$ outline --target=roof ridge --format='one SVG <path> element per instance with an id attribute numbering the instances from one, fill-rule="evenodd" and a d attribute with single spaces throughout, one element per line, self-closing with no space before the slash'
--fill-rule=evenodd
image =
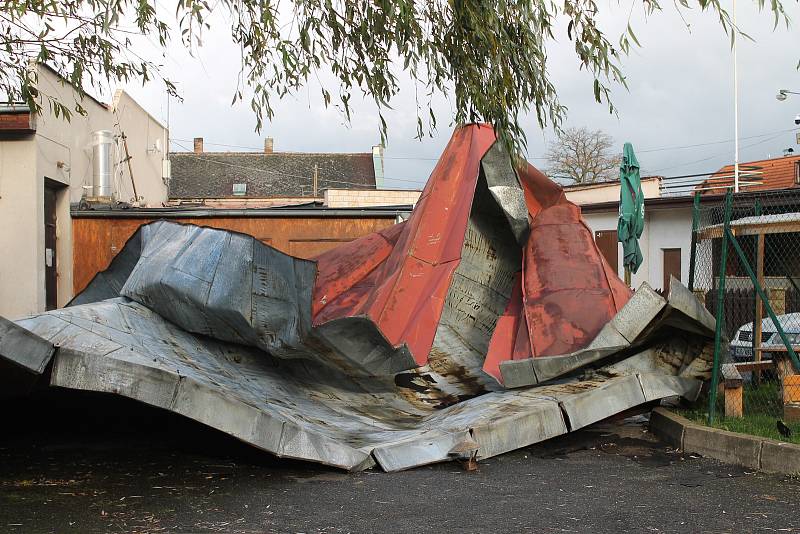
<path id="1" fill-rule="evenodd" d="M 192 155 L 197 156 L 201 155 L 205 156 L 224 155 L 249 155 L 272 156 L 286 155 L 297 156 L 367 156 L 372 157 L 372 152 L 291 152 L 283 151 L 270 153 L 255 151 L 217 151 L 197 153 L 190 151 L 170 151 L 169 155 Z"/>
<path id="2" fill-rule="evenodd" d="M 779 162 L 796 160 L 800 159 L 800 155 L 793 155 L 789 156 L 783 156 L 772 158 L 766 158 L 758 160 L 754 160 L 743 162 L 739 162 L 739 166 L 748 165 L 757 163 L 770 162 Z M 732 164 L 727 164 L 721 167 L 716 171 L 712 174 L 717 174 L 721 172 L 726 169 L 734 168 L 735 163 L 730 163 Z"/>

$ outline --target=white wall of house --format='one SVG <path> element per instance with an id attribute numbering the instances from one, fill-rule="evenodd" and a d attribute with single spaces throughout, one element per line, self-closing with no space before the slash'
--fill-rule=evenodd
<path id="1" fill-rule="evenodd" d="M 686 284 L 688 279 L 691 239 L 692 211 L 690 204 L 686 207 L 663 209 L 645 209 L 645 226 L 639 242 L 643 257 L 643 262 L 637 272 L 632 275 L 632 287 L 638 287 L 644 281 L 656 289 L 662 289 L 663 283 L 664 249 L 681 248 L 681 281 Z M 618 211 L 607 211 L 605 212 L 587 212 L 582 215 L 593 232 L 617 229 Z M 618 247 L 618 274 L 622 277 L 624 272 L 621 243 Z"/>
<path id="2" fill-rule="evenodd" d="M 63 186 L 57 193 L 56 210 L 56 256 L 58 305 L 63 307 L 72 297 L 72 274 L 73 258 L 70 204 L 79 201 L 85 193 L 91 197 L 92 171 L 91 135 L 95 130 L 106 129 L 118 134 L 124 130 L 128 137 L 131 162 L 139 196 L 144 196 L 143 205 L 160 206 L 168 197 L 161 175 L 163 153 L 147 149 L 166 136 L 166 130 L 122 91 L 114 99 L 117 109 L 106 106 L 90 98 L 84 98 L 81 103 L 86 111 L 86 115 L 74 114 L 70 121 L 54 116 L 44 102 L 43 112 L 36 120 L 36 133 L 22 136 L 0 138 L 0 274 L 0 316 L 16 318 L 44 311 L 46 304 L 45 286 L 44 195 L 46 179 Z M 49 68 L 38 66 L 39 90 L 72 108 L 76 97 L 70 85 L 62 82 Z M 123 164 L 117 178 L 115 192 L 121 201 L 131 201 L 133 196 L 127 164 Z"/>

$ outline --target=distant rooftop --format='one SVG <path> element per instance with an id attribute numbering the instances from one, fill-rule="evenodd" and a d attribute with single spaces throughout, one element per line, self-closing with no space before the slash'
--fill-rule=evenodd
<path id="1" fill-rule="evenodd" d="M 317 178 L 317 197 L 328 188 L 376 189 L 375 163 L 372 152 L 356 153 L 319 153 L 277 152 L 273 151 L 272 139 L 266 139 L 264 152 L 204 152 L 202 138 L 194 138 L 194 152 L 174 152 L 170 153 L 171 165 L 170 198 L 196 199 L 205 198 L 243 198 L 304 197 L 313 196 L 315 173 Z"/>
<path id="2" fill-rule="evenodd" d="M 797 187 L 800 183 L 800 156 L 787 156 L 739 163 L 739 175 L 740 181 L 745 183 L 739 188 L 743 191 L 758 191 L 783 189 Z M 717 171 L 697 187 L 704 194 L 717 194 L 734 185 L 734 165 L 726 165 Z"/>

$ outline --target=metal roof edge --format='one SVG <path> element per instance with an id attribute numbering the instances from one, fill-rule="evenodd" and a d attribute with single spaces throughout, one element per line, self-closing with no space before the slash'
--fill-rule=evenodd
<path id="1" fill-rule="evenodd" d="M 667 197 L 645 198 L 644 203 L 646 208 L 665 209 L 680 207 L 691 207 L 693 203 L 693 195 L 676 197 Z M 577 204 L 583 213 L 614 211 L 619 211 L 619 201 L 616 200 L 597 203 Z M 725 195 L 702 195 L 702 201 L 707 202 L 713 200 L 723 199 Z"/>
<path id="2" fill-rule="evenodd" d="M 73 205 L 70 211 L 71 218 L 152 218 L 175 219 L 231 217 L 242 218 L 324 218 L 328 217 L 351 218 L 379 217 L 392 218 L 399 214 L 411 212 L 412 205 L 391 206 L 378 208 L 319 208 L 315 209 L 267 208 L 232 209 L 195 209 L 153 208 L 99 209 L 79 210 Z"/>

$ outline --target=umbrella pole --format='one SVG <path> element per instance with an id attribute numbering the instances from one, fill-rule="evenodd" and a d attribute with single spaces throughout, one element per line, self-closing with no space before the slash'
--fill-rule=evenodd
<path id="1" fill-rule="evenodd" d="M 629 287 L 631 287 L 631 272 L 629 268 L 625 266 L 624 274 L 624 278 L 625 284 Z"/>

